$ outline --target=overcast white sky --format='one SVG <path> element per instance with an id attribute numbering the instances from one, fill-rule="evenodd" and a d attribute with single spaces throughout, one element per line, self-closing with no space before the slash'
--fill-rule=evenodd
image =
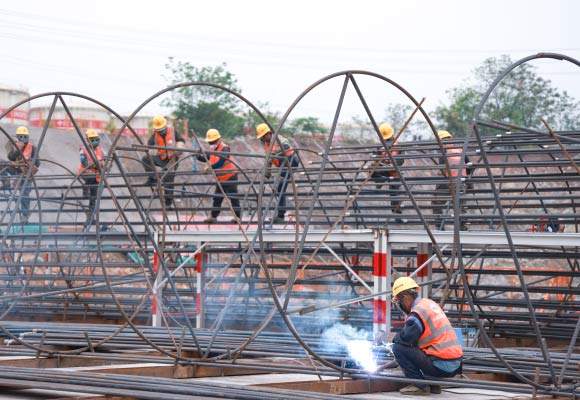
<path id="1" fill-rule="evenodd" d="M 0 4 L 0 35 L 3 55 L 0 82 L 12 86 L 25 86 L 32 94 L 55 90 L 75 91 L 97 98 L 122 113 L 129 113 L 142 101 L 168 83 L 162 76 L 167 58 L 171 56 L 199 65 L 213 65 L 225 61 L 238 78 L 244 94 L 255 102 L 269 102 L 273 109 L 283 111 L 302 90 L 322 76 L 344 69 L 362 69 L 381 73 L 401 83 L 417 98 L 426 97 L 427 110 L 446 100 L 446 90 L 461 83 L 484 58 L 508 53 L 515 59 L 541 51 L 561 52 L 580 59 L 580 1 L 464 1 L 340 1 L 228 1 L 222 0 L 200 1 L 95 1 L 23 0 Z M 580 100 L 580 69 L 559 62 L 540 63 L 542 73 Z M 332 113 L 338 97 L 339 82 L 333 88 L 313 94 L 301 111 L 310 114 Z M 377 107 L 396 98 L 384 95 L 387 86 L 369 83 L 365 87 Z"/>

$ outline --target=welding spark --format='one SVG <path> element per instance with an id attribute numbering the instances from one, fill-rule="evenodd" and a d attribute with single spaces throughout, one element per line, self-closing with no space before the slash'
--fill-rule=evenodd
<path id="1" fill-rule="evenodd" d="M 375 372 L 378 368 L 376 361 L 373 354 L 373 345 L 371 341 L 363 340 L 349 340 L 346 344 L 347 349 L 350 357 L 358 363 L 362 368 L 371 373 Z"/>

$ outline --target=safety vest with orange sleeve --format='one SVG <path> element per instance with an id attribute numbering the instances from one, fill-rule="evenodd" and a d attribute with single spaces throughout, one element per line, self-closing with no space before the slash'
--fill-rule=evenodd
<path id="1" fill-rule="evenodd" d="M 291 145 L 288 139 L 281 136 L 277 136 L 280 143 L 272 143 L 274 144 L 264 142 L 263 146 L 266 153 L 267 153 L 271 150 L 272 157 L 271 164 L 277 167 L 281 166 L 283 159 L 280 157 L 283 157 L 289 160 L 294 154 L 294 150 Z"/>
<path id="2" fill-rule="evenodd" d="M 453 146 L 445 147 L 445 150 L 452 178 L 459 176 L 463 177 L 467 176 L 466 169 L 465 167 L 460 169 L 458 167 L 462 161 L 463 152 L 462 148 Z M 446 171 L 444 171 L 444 174 L 447 175 Z"/>
<path id="3" fill-rule="evenodd" d="M 154 133 L 155 142 L 155 146 L 160 147 L 176 147 L 176 142 L 174 133 L 172 129 L 167 128 L 167 131 L 165 135 L 162 135 L 157 132 Z M 177 155 L 176 151 L 165 149 L 158 148 L 157 153 L 158 157 L 162 160 L 169 160 L 175 158 Z"/>
<path id="4" fill-rule="evenodd" d="M 33 145 L 30 143 L 24 143 L 18 142 L 17 141 L 16 146 L 19 151 L 20 157 L 24 159 L 25 161 L 29 161 L 32 159 L 33 151 Z"/>
<path id="5" fill-rule="evenodd" d="M 418 347 L 427 354 L 445 360 L 452 360 L 461 358 L 464 354 L 455 332 L 447 317 L 439 305 L 430 299 L 423 298 L 416 301 L 412 307 L 411 312 L 417 315 L 423 324 L 424 330 L 418 341 Z"/>
<path id="6" fill-rule="evenodd" d="M 210 154 L 209 161 L 212 167 L 215 171 L 217 177 L 220 182 L 224 182 L 229 180 L 233 178 L 236 174 L 236 168 L 234 164 L 230 159 L 230 155 Z M 214 148 L 216 152 L 229 152 L 229 146 L 225 145 L 223 141 L 220 141 L 218 145 Z M 223 162 L 223 164 L 219 168 L 216 166 Z"/>
<path id="7" fill-rule="evenodd" d="M 100 182 L 100 177 L 98 165 L 102 165 L 104 158 L 104 154 L 100 146 L 92 149 L 98 161 L 95 161 L 90 153 L 87 148 L 83 146 L 80 150 L 81 159 L 85 159 L 87 163 L 86 168 L 81 161 L 78 170 L 79 175 L 86 173 L 94 174 L 97 182 Z"/>

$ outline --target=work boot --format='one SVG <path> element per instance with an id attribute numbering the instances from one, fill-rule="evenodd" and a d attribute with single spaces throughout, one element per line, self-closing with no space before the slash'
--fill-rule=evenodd
<path id="1" fill-rule="evenodd" d="M 218 221 L 217 220 L 215 217 L 210 217 L 212 216 L 208 217 L 203 221 L 203 222 L 207 224 L 212 224 Z"/>
<path id="2" fill-rule="evenodd" d="M 440 394 L 442 393 L 442 389 L 440 385 L 430 385 L 430 393 L 433 394 Z"/>
<path id="3" fill-rule="evenodd" d="M 284 216 L 277 216 L 272 220 L 272 224 L 285 224 L 285 221 Z"/>
<path id="4" fill-rule="evenodd" d="M 416 395 L 414 396 L 429 395 L 430 393 L 430 387 L 428 386 L 424 387 L 426 388 L 421 388 L 415 385 L 411 384 L 399 390 L 400 393 L 404 395 Z"/>

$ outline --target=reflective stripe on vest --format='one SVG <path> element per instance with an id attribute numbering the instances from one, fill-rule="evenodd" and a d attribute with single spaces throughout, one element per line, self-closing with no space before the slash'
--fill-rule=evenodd
<path id="1" fill-rule="evenodd" d="M 451 177 L 457 177 L 461 172 L 461 176 L 464 177 L 466 176 L 466 168 L 462 168 L 460 171 L 457 167 L 462 163 L 463 149 L 456 147 L 446 147 L 447 158 L 451 172 Z"/>
<path id="2" fill-rule="evenodd" d="M 86 147 L 81 147 L 81 153 L 86 159 L 89 165 L 88 167 L 84 167 L 82 164 L 79 166 L 78 173 L 79 175 L 88 172 L 92 174 L 95 174 L 97 182 L 100 182 L 100 178 L 99 169 L 95 164 L 96 164 L 92 156 Z M 93 151 L 97 159 L 98 164 L 102 164 L 105 157 L 103 152 L 100 146 L 97 146 Z"/>
<path id="3" fill-rule="evenodd" d="M 19 156 L 23 158 L 24 160 L 29 161 L 30 161 L 32 157 L 33 146 L 30 142 L 25 144 L 17 141 L 16 145 L 18 149 L 20 152 Z"/>
<path id="4" fill-rule="evenodd" d="M 157 147 L 175 147 L 176 143 L 175 144 L 175 139 L 173 131 L 167 127 L 166 135 L 162 135 L 157 132 L 154 133 L 155 137 L 155 142 Z M 162 149 L 157 149 L 157 154 L 161 160 L 168 160 L 176 156 L 176 152 L 172 150 Z"/>
<path id="5" fill-rule="evenodd" d="M 447 317 L 438 304 L 429 299 L 419 299 L 412 308 L 411 312 L 419 316 L 424 326 L 424 330 L 418 342 L 418 347 L 427 354 L 446 360 L 459 359 L 463 354 L 462 348 L 457 338 L 456 334 Z"/>
<path id="6" fill-rule="evenodd" d="M 226 155 L 210 154 L 210 163 L 212 167 L 216 164 L 223 158 L 225 161 L 223 165 L 220 169 L 215 171 L 218 181 L 222 182 L 227 181 L 233 178 L 236 174 L 236 168 L 234 164 L 230 160 L 230 155 Z M 225 147 L 225 145 L 221 140 L 214 151 L 218 152 L 222 152 Z"/>
<path id="7" fill-rule="evenodd" d="M 280 141 L 281 147 L 278 143 L 270 144 L 264 142 L 263 146 L 266 153 L 268 153 L 271 148 L 272 157 L 284 157 L 288 158 L 288 159 L 294 155 L 294 150 L 290 144 L 289 140 L 281 136 L 278 136 L 278 140 Z M 271 163 L 277 167 L 280 167 L 283 160 L 280 158 L 272 158 Z M 280 150 L 284 148 L 286 150 Z"/>

